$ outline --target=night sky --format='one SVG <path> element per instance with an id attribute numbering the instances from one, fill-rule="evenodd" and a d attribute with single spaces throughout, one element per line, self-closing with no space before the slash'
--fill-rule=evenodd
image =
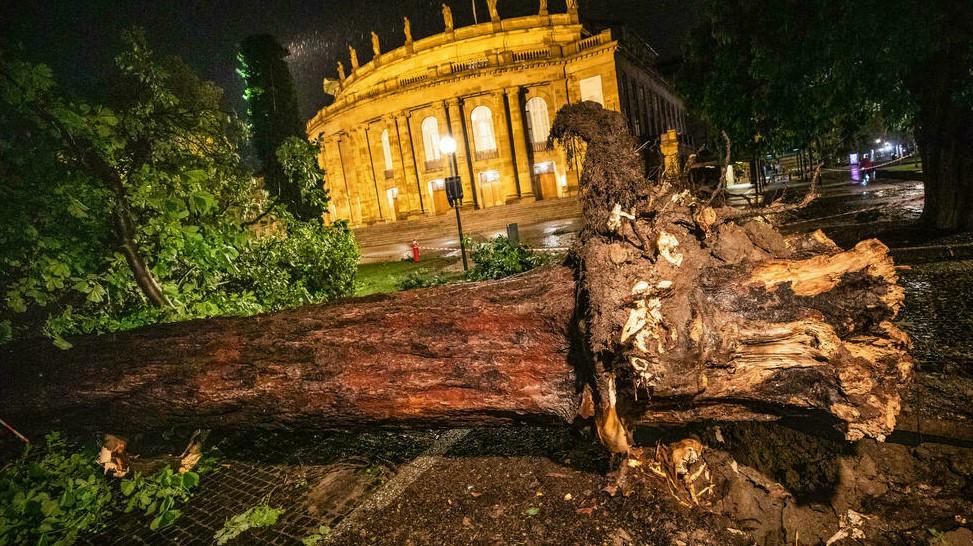
<path id="1" fill-rule="evenodd" d="M 322 77 L 335 77 L 335 62 L 342 59 L 348 67 L 346 44 L 355 45 L 364 64 L 371 56 L 369 32 L 374 29 L 381 38 L 383 51 L 402 45 L 401 16 L 410 16 L 415 39 L 442 31 L 440 0 L 369 1 L 365 0 L 326 0 L 308 1 L 250 0 L 121 2 L 108 0 L 62 1 L 0 0 L 0 47 L 21 48 L 25 57 L 51 65 L 61 83 L 82 93 L 96 89 L 106 71 L 112 70 L 112 58 L 120 48 L 120 31 L 134 25 L 144 27 L 151 46 L 159 53 L 180 55 L 205 78 L 219 83 L 226 91 L 226 107 L 242 112 L 242 82 L 234 72 L 236 43 L 252 33 L 271 33 L 292 52 L 289 61 L 296 83 L 302 112 L 308 117 L 323 105 Z M 581 0 L 582 17 L 605 21 L 622 21 L 652 44 L 665 58 L 677 55 L 701 0 Z M 499 12 L 505 17 L 536 13 L 538 0 L 499 0 Z M 450 0 L 457 27 L 473 24 L 472 0 Z M 485 0 L 475 0 L 479 21 L 488 20 Z M 564 0 L 550 0 L 551 12 L 564 12 Z"/>

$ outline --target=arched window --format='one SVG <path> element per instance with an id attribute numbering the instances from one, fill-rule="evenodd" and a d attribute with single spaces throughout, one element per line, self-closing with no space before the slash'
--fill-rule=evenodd
<path id="1" fill-rule="evenodd" d="M 533 97 L 527 101 L 526 108 L 531 137 L 531 141 L 535 146 L 543 144 L 545 147 L 550 131 L 550 124 L 548 108 L 545 100 L 541 97 Z"/>
<path id="2" fill-rule="evenodd" d="M 393 162 L 390 143 L 389 134 L 388 130 L 386 128 L 381 134 L 381 142 L 383 150 L 386 178 L 390 178 L 393 170 Z"/>
<path id="3" fill-rule="evenodd" d="M 431 116 L 424 119 L 421 124 L 426 163 L 440 161 L 441 154 L 439 146 L 440 136 L 438 125 L 438 121 L 436 117 Z"/>
<path id="4" fill-rule="evenodd" d="M 497 149 L 491 110 L 486 106 L 481 105 L 473 109 L 471 113 L 471 120 L 475 152 L 480 155 L 495 153 Z"/>

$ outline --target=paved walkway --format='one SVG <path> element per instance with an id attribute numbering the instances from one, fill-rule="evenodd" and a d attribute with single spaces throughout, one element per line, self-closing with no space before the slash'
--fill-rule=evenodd
<path id="1" fill-rule="evenodd" d="M 529 244 L 547 247 L 556 247 L 564 244 L 559 235 L 576 231 L 578 227 L 577 220 L 580 214 L 579 204 L 575 196 L 566 198 L 518 204 L 478 210 L 466 209 L 460 210 L 465 235 L 477 238 L 490 238 L 506 233 L 507 224 L 518 223 L 522 240 Z M 367 262 L 397 260 L 409 254 L 411 241 L 417 240 L 426 252 L 443 253 L 459 246 L 455 214 L 451 211 L 444 215 L 420 218 L 385 224 L 378 224 L 356 229 L 355 235 L 362 250 L 362 261 Z"/>

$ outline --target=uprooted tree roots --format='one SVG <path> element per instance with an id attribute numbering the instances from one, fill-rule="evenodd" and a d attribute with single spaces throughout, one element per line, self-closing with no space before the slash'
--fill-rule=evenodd
<path id="1" fill-rule="evenodd" d="M 583 376 L 594 396 L 599 437 L 614 452 L 629 452 L 631 444 L 631 423 L 750 419 L 769 405 L 778 413 L 824 413 L 832 415 L 847 439 L 883 438 L 893 430 L 899 407 L 900 391 L 912 378 L 909 337 L 891 323 L 905 298 L 887 248 L 876 240 L 866 240 L 844 252 L 821 232 L 785 237 L 772 224 L 773 215 L 789 208 L 779 205 L 747 211 L 713 206 L 691 194 L 684 179 L 646 180 L 622 116 L 589 102 L 567 106 L 559 112 L 552 129 L 552 139 L 580 138 L 586 145 L 580 197 L 584 224 L 577 253 L 577 318 L 591 366 Z M 797 207 L 813 199 L 816 182 L 808 195 Z"/>

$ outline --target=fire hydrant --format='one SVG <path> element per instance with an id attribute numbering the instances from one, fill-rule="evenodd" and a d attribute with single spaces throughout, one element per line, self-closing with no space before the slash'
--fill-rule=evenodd
<path id="1" fill-rule="evenodd" d="M 420 259 L 420 248 L 416 239 L 411 244 L 412 260 L 414 263 L 418 263 Z"/>

